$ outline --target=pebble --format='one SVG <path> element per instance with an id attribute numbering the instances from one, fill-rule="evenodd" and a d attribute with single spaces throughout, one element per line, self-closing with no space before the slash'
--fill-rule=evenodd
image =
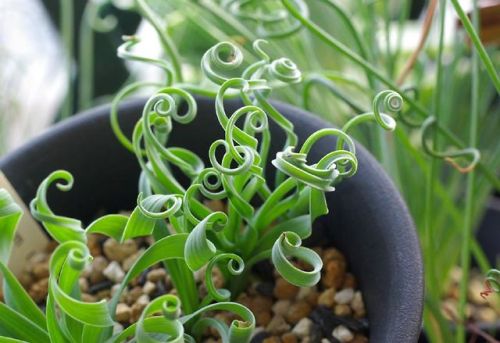
<path id="1" fill-rule="evenodd" d="M 113 261 L 104 269 L 103 274 L 105 276 L 110 280 L 116 283 L 120 283 L 123 279 L 125 276 L 125 274 L 120 265 L 117 261 Z"/>
<path id="2" fill-rule="evenodd" d="M 279 315 L 275 315 L 269 323 L 266 328 L 268 332 L 274 335 L 280 335 L 290 331 L 291 326 L 287 323 L 283 317 Z"/>
<path id="3" fill-rule="evenodd" d="M 306 337 L 310 335 L 313 324 L 312 320 L 306 317 L 307 318 L 302 318 L 295 326 L 292 331 L 295 335 L 301 338 L 302 338 Z"/>
<path id="4" fill-rule="evenodd" d="M 140 250 L 128 257 L 122 262 L 122 267 L 125 272 L 128 272 L 132 267 L 139 257 L 144 253 L 145 249 L 143 248 L 142 248 Z"/>
<path id="5" fill-rule="evenodd" d="M 323 285 L 327 288 L 333 287 L 337 289 L 341 288 L 344 281 L 346 267 L 345 262 L 337 259 L 328 261 L 324 268 L 325 272 L 321 280 Z"/>
<path id="6" fill-rule="evenodd" d="M 344 326 L 342 325 L 338 325 L 332 332 L 332 336 L 341 342 L 347 342 L 351 341 L 354 337 L 354 336 L 350 330 Z"/>
<path id="7" fill-rule="evenodd" d="M 281 343 L 281 342 L 280 338 L 275 336 L 270 336 L 272 337 L 265 338 L 263 341 L 263 343 Z"/>
<path id="8" fill-rule="evenodd" d="M 149 296 L 142 294 L 132 306 L 131 309 L 131 313 L 130 322 L 136 322 L 139 318 L 142 313 L 142 312 L 148 304 L 149 302 Z"/>
<path id="9" fill-rule="evenodd" d="M 87 245 L 89 249 L 90 253 L 93 257 L 101 256 L 102 255 L 102 251 L 100 242 L 101 238 L 97 235 L 95 234 L 91 234 L 87 236 Z"/>
<path id="10" fill-rule="evenodd" d="M 345 316 L 349 316 L 352 314 L 352 310 L 351 309 L 348 305 L 344 304 L 339 304 L 334 307 L 334 311 L 335 315 L 345 317 Z"/>
<path id="11" fill-rule="evenodd" d="M 328 288 L 319 295 L 317 304 L 321 305 L 325 305 L 323 306 L 331 307 L 334 305 L 335 301 L 335 297 L 336 293 L 335 288 Z"/>
<path id="12" fill-rule="evenodd" d="M 329 339 L 325 338 L 324 337 L 321 341 L 321 343 L 331 343 L 331 341 Z"/>
<path id="13" fill-rule="evenodd" d="M 479 305 L 483 305 L 487 303 L 487 300 L 482 298 L 480 294 L 484 289 L 485 288 L 484 283 L 480 281 L 482 280 L 477 279 L 473 279 L 469 281 L 468 290 L 468 297 L 470 301 L 474 304 Z"/>
<path id="14" fill-rule="evenodd" d="M 81 291 L 86 293 L 87 292 L 89 291 L 89 283 L 87 279 L 82 277 L 80 277 L 79 280 L 79 286 Z"/>
<path id="15" fill-rule="evenodd" d="M 48 262 L 44 261 L 46 262 L 43 262 L 37 263 L 33 265 L 32 272 L 36 279 L 38 280 L 49 277 L 49 269 Z"/>
<path id="16" fill-rule="evenodd" d="M 282 343 L 297 343 L 298 341 L 296 336 L 292 333 L 287 333 L 283 335 L 282 334 L 281 339 Z"/>
<path id="17" fill-rule="evenodd" d="M 353 289 L 349 288 L 348 289 L 344 289 L 336 293 L 334 299 L 337 304 L 346 304 L 350 303 L 353 299 L 354 297 L 354 293 Z"/>
<path id="18" fill-rule="evenodd" d="M 96 302 L 98 298 L 93 295 L 86 293 L 82 293 L 81 296 L 81 300 L 84 302 Z"/>
<path id="19" fill-rule="evenodd" d="M 131 305 L 134 304 L 143 293 L 142 290 L 142 288 L 138 286 L 134 287 L 126 294 L 126 300 L 127 304 Z"/>
<path id="20" fill-rule="evenodd" d="M 262 328 L 256 328 L 251 340 L 250 343 L 262 343 L 265 339 L 269 337 L 271 335 L 267 332 L 262 330 L 264 329 Z"/>
<path id="21" fill-rule="evenodd" d="M 355 278 L 353 274 L 349 273 L 346 273 L 344 279 L 344 284 L 343 282 L 342 288 L 349 288 L 356 289 L 357 287 L 357 283 Z"/>
<path id="22" fill-rule="evenodd" d="M 38 281 L 33 284 L 32 285 L 29 291 L 29 294 L 36 303 L 40 303 L 40 302 L 44 301 L 47 296 L 48 292 L 48 285 L 49 279 L 45 278 Z"/>
<path id="23" fill-rule="evenodd" d="M 125 322 L 123 323 L 129 322 L 130 318 L 132 314 L 132 310 L 128 305 L 123 303 L 119 303 L 117 306 L 116 311 L 116 320 L 119 322 Z"/>
<path id="24" fill-rule="evenodd" d="M 356 291 L 350 304 L 350 305 L 356 316 L 357 317 L 364 317 L 366 314 L 364 303 L 361 292 L 360 291 Z"/>
<path id="25" fill-rule="evenodd" d="M 105 278 L 103 274 L 103 272 L 106 268 L 108 265 L 108 261 L 102 256 L 98 256 L 93 259 L 93 260 L 90 266 L 90 270 L 89 277 L 91 283 L 94 284 L 98 283 L 104 280 Z"/>
<path id="26" fill-rule="evenodd" d="M 111 238 L 107 239 L 103 245 L 104 254 L 109 260 L 118 262 L 122 262 L 128 257 L 136 253 L 138 249 L 137 244 L 134 240 L 125 240 L 122 244 Z"/>
<path id="27" fill-rule="evenodd" d="M 291 305 L 291 301 L 289 300 L 279 300 L 272 306 L 272 310 L 274 314 L 284 316 L 288 313 L 289 310 Z"/>
<path id="28" fill-rule="evenodd" d="M 310 305 L 305 301 L 299 301 L 297 302 L 292 304 L 289 311 L 286 315 L 285 317 L 286 319 L 290 324 L 294 324 L 298 323 L 301 319 L 307 317 L 311 313 L 312 309 Z"/>
<path id="29" fill-rule="evenodd" d="M 148 281 L 144 284 L 144 285 L 142 289 L 144 293 L 144 294 L 151 295 L 156 289 L 156 284 L 154 282 Z"/>
<path id="30" fill-rule="evenodd" d="M 325 264 L 325 265 L 330 261 L 334 260 L 338 260 L 342 262 L 345 262 L 345 258 L 344 256 L 338 249 L 334 248 L 328 248 L 323 251 L 321 257 L 322 255 L 323 264 Z"/>
<path id="31" fill-rule="evenodd" d="M 481 307 L 475 311 L 474 316 L 478 321 L 486 322 L 489 323 L 493 323 L 497 321 L 498 317 L 496 313 L 492 308 L 488 307 Z"/>
<path id="32" fill-rule="evenodd" d="M 153 282 L 157 282 L 163 280 L 166 276 L 167 275 L 165 269 L 161 268 L 157 268 L 159 269 L 154 269 L 150 270 L 147 274 L 147 280 Z"/>
<path id="33" fill-rule="evenodd" d="M 291 284 L 282 278 L 278 278 L 275 285 L 274 292 L 275 297 L 279 299 L 294 299 L 297 295 L 299 291 L 299 287 L 296 286 Z"/>
<path id="34" fill-rule="evenodd" d="M 266 326 L 271 322 L 272 316 L 270 312 L 268 311 L 262 311 L 256 312 L 252 311 L 255 315 L 256 320 L 256 324 L 262 326 Z"/>

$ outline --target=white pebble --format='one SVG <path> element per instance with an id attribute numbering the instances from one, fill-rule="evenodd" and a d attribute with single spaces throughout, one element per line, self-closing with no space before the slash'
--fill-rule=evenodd
<path id="1" fill-rule="evenodd" d="M 351 341 L 354 337 L 350 330 L 344 326 L 342 325 L 338 325 L 332 332 L 332 336 L 341 342 L 347 342 Z"/>
<path id="2" fill-rule="evenodd" d="M 312 320 L 308 318 L 303 318 L 296 324 L 292 331 L 294 334 L 301 338 L 307 337 L 310 335 L 313 324 Z"/>
<path id="3" fill-rule="evenodd" d="M 347 304 L 351 302 L 354 296 L 354 292 L 353 289 L 349 288 L 346 288 L 336 293 L 335 298 L 335 302 L 338 304 Z"/>
<path id="4" fill-rule="evenodd" d="M 143 291 L 144 293 L 149 295 L 155 291 L 156 290 L 156 286 L 155 283 L 151 282 L 152 281 L 148 281 L 144 284 L 143 289 Z"/>
<path id="5" fill-rule="evenodd" d="M 110 280 L 116 283 L 118 283 L 122 281 L 125 275 L 119 263 L 115 261 L 113 261 L 104 269 L 103 274 L 105 276 Z"/>

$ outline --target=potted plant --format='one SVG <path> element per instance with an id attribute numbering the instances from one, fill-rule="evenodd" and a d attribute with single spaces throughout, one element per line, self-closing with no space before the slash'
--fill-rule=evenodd
<path id="1" fill-rule="evenodd" d="M 30 211 L 58 245 L 51 253 L 46 279 L 47 295 L 44 314 L 6 266 L 20 211 L 6 191 L 1 192 L 2 236 L 1 266 L 4 282 L 1 324 L 3 336 L 26 341 L 124 341 L 133 336 L 138 341 L 201 341 L 212 335 L 226 342 L 249 342 L 256 326 L 266 331 L 271 324 L 260 316 L 253 298 L 268 292 L 263 312 L 278 312 L 270 300 L 313 301 L 302 315 L 293 302 L 282 315 L 288 322 L 278 335 L 264 332 L 252 338 L 270 341 L 320 339 L 348 341 L 355 339 L 353 331 L 366 331 L 366 324 L 331 306 L 353 304 L 354 277 L 342 273 L 342 280 L 328 279 L 348 261 L 366 304 L 371 342 L 416 340 L 420 330 L 423 295 L 422 271 L 418 243 L 409 214 L 391 182 L 369 153 L 351 139 L 348 132 L 358 124 L 372 120 L 389 130 L 396 124 L 388 113 L 399 110 L 403 102 L 396 92 L 384 91 L 375 96 L 373 110 L 353 118 L 341 129 L 329 128 L 320 120 L 294 107 L 267 100 L 272 89 L 300 82 L 301 74 L 293 62 L 285 58 L 273 59 L 264 52 L 263 41 L 255 41 L 254 50 L 261 59 L 234 76 L 242 62 L 242 53 L 233 43 L 218 43 L 203 56 L 202 71 L 218 87 L 204 88 L 172 83 L 171 78 L 147 100 L 135 100 L 114 108 L 110 127 L 107 106 L 59 124 L 31 144 L 0 160 L 0 168 L 25 202 L 30 201 Z M 172 290 L 159 290 L 153 300 L 143 296 L 139 314 L 128 326 L 113 330 L 119 307 L 131 286 L 150 281 L 151 268 L 167 271 Z M 102 272 L 112 283 L 101 301 L 88 296 L 81 278 L 88 279 L 102 252 L 112 260 Z M 124 258 L 116 253 L 131 248 L 135 254 L 124 272 Z M 50 189 L 53 183 L 62 191 L 72 191 L 64 195 Z M 123 144 L 132 154 L 115 142 L 112 130 Z M 130 214 L 118 214 L 137 203 Z M 258 262 L 271 259 L 274 268 Z M 163 64 L 169 76 L 173 74 L 168 63 Z M 193 94 L 215 94 L 215 99 Z M 236 316 L 215 314 L 223 310 Z M 137 244 L 143 245 L 144 251 L 136 251 Z M 332 243 L 345 255 L 331 249 Z"/>

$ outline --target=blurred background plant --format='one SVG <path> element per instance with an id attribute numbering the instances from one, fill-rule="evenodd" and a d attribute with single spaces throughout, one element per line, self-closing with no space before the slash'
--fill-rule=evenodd
<path id="1" fill-rule="evenodd" d="M 258 38 L 266 38 L 270 42 L 265 48 L 269 54 L 293 58 L 305 75 L 303 84 L 273 92 L 272 97 L 307 109 L 335 125 L 341 126 L 354 115 L 371 107 L 370 101 L 381 89 L 392 88 L 405 97 L 406 110 L 397 120 L 399 125 L 392 135 L 375 125 L 361 128 L 354 136 L 374 153 L 401 191 L 411 211 L 420 235 L 426 274 L 425 334 L 431 342 L 464 342 L 467 331 L 475 331 L 467 323 L 469 293 L 471 264 L 479 267 L 483 275 L 496 264 L 499 251 L 500 209 L 492 194 L 500 191 L 500 108 L 498 68 L 500 64 L 500 2 L 491 0 L 480 1 L 352 0 L 100 0 L 46 0 L 44 4 L 49 16 L 61 32 L 56 61 L 67 89 L 58 113 L 52 105 L 38 131 L 49 122 L 107 101 L 123 86 L 136 81 L 157 81 L 163 79 L 162 71 L 132 62 L 123 63 L 116 56 L 116 49 L 122 44 L 121 35 L 135 33 L 140 42 L 131 50 L 152 58 L 161 58 L 165 51 L 165 38 L 171 43 L 169 56 L 180 56 L 178 60 L 170 60 L 185 78 L 176 82 L 205 83 L 196 66 L 204 51 L 219 41 L 232 41 L 241 47 L 249 64 L 257 59 L 251 52 L 251 43 Z M 38 108 L 19 109 L 19 100 L 3 91 L 0 103 L 1 119 L 10 118 L 13 112 L 31 122 L 37 115 Z M 37 106 L 44 105 L 54 83 L 52 79 L 28 88 L 41 96 Z M 14 23 L 0 31 L 0 60 L 13 58 L 3 52 L 5 37 L 10 36 L 15 25 L 23 27 L 28 24 Z M 10 89 L 23 73 L 20 68 L 8 79 L 4 78 L 6 67 L 0 69 L 0 87 Z M 453 316 L 441 306 L 451 287 L 456 287 Z M 475 234 L 488 209 L 489 224 L 496 238 L 489 238 L 488 233 Z M 477 237 L 484 237 L 487 244 L 496 239 L 497 244 L 485 252 Z M 46 57 L 47 40 L 37 36 L 44 47 L 37 50 L 40 57 Z M 17 1 L 0 0 L 0 7 L 17 8 Z M 16 121 L 3 120 L 3 132 L 11 131 L 6 126 Z M 494 303 L 498 300 L 492 295 L 487 301 Z M 495 311 L 493 320 L 498 320 L 499 313 Z"/>

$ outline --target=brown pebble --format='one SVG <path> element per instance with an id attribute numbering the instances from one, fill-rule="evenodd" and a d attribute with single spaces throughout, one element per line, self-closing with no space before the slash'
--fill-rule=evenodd
<path id="1" fill-rule="evenodd" d="M 277 315 L 285 316 L 288 312 L 291 305 L 291 301 L 289 300 L 277 300 L 272 307 L 272 311 Z"/>
<path id="2" fill-rule="evenodd" d="M 80 277 L 79 280 L 79 286 L 81 291 L 85 293 L 89 291 L 89 283 L 87 279 L 82 277 Z"/>
<path id="3" fill-rule="evenodd" d="M 166 273 L 165 269 L 161 268 L 157 268 L 159 269 L 154 269 L 148 272 L 147 276 L 147 280 L 153 282 L 157 282 L 165 278 L 166 277 Z"/>
<path id="4" fill-rule="evenodd" d="M 272 317 L 270 312 L 269 311 L 265 311 L 253 312 L 253 311 L 251 312 L 255 313 L 256 323 L 259 326 L 267 326 L 271 320 Z"/>
<path id="5" fill-rule="evenodd" d="M 321 305 L 326 306 L 331 308 L 334 304 L 335 302 L 334 298 L 336 293 L 335 288 L 328 288 L 319 295 L 318 301 L 318 305 Z"/>
<path id="6" fill-rule="evenodd" d="M 271 337 L 266 338 L 261 342 L 266 343 L 281 343 L 281 341 L 279 337 L 275 336 L 271 336 Z"/>
<path id="7" fill-rule="evenodd" d="M 295 324 L 301 320 L 302 318 L 306 317 L 311 313 L 312 309 L 310 305 L 305 301 L 298 301 L 300 302 L 293 303 L 290 308 L 290 309 L 285 318 L 290 324 Z"/>
<path id="8" fill-rule="evenodd" d="M 274 335 L 280 335 L 286 333 L 290 331 L 291 327 L 285 320 L 282 316 L 276 314 L 268 324 L 266 328 L 267 332 Z"/>
<path id="9" fill-rule="evenodd" d="M 133 287 L 130 291 L 127 292 L 126 297 L 126 303 L 130 305 L 136 302 L 139 297 L 143 294 L 142 288 L 139 286 L 135 286 L 137 287 Z"/>
<path id="10" fill-rule="evenodd" d="M 342 286 L 344 279 L 346 267 L 345 262 L 335 259 L 328 262 L 325 267 L 325 273 L 321 279 L 323 285 L 328 288 L 335 287 L 333 288 L 338 289 Z"/>
<path id="11" fill-rule="evenodd" d="M 89 249 L 90 253 L 93 257 L 101 256 L 102 255 L 102 251 L 100 241 L 100 236 L 99 236 L 95 234 L 91 234 L 87 236 L 87 245 Z"/>
<path id="12" fill-rule="evenodd" d="M 106 240 L 103 246 L 104 253 L 109 260 L 113 261 L 122 262 L 128 257 L 132 255 L 137 252 L 138 248 L 136 242 L 133 240 L 125 240 L 122 244 L 111 238 Z"/>
<path id="13" fill-rule="evenodd" d="M 119 303 L 117 306 L 116 311 L 116 320 L 119 322 L 128 322 L 132 314 L 132 310 L 128 305 L 123 303 Z"/>
<path id="14" fill-rule="evenodd" d="M 49 254 L 51 254 L 57 247 L 59 243 L 58 242 L 54 240 L 50 240 L 47 244 L 45 248 L 45 252 Z"/>
<path id="15" fill-rule="evenodd" d="M 275 297 L 279 299 L 294 299 L 298 293 L 299 291 L 299 287 L 293 285 L 288 282 L 282 278 L 278 278 L 275 285 L 274 292 Z"/>
<path id="16" fill-rule="evenodd" d="M 329 261 L 336 260 L 337 260 L 341 261 L 345 263 L 345 258 L 344 256 L 338 249 L 334 248 L 328 248 L 324 250 L 322 256 L 323 263 L 326 265 Z"/>
<path id="17" fill-rule="evenodd" d="M 29 291 L 29 294 L 34 301 L 38 303 L 42 302 L 47 297 L 48 291 L 48 278 L 45 278 L 38 281 L 33 284 L 32 285 Z"/>
<path id="18" fill-rule="evenodd" d="M 334 311 L 335 315 L 340 316 L 350 316 L 352 312 L 350 307 L 348 305 L 344 304 L 339 304 L 334 307 Z"/>
<path id="19" fill-rule="evenodd" d="M 156 284 L 150 281 L 147 281 L 144 285 L 142 289 L 145 295 L 146 294 L 151 295 L 156 289 Z"/>
<path id="20" fill-rule="evenodd" d="M 32 272 L 37 281 L 38 280 L 49 277 L 49 268 L 48 263 L 46 260 L 45 262 L 35 263 L 37 264 L 33 265 Z"/>
<path id="21" fill-rule="evenodd" d="M 354 337 L 349 343 L 368 343 L 368 338 L 361 334 L 355 334 Z"/>
<path id="22" fill-rule="evenodd" d="M 273 303 L 273 301 L 271 298 L 259 295 L 256 296 L 252 297 L 251 296 L 249 307 L 251 311 L 257 312 L 270 311 L 272 307 Z"/>
<path id="23" fill-rule="evenodd" d="M 132 323 L 137 321 L 142 313 L 142 312 L 148 304 L 149 302 L 149 297 L 146 295 L 141 295 L 133 305 L 132 304 L 131 311 L 131 315 L 130 322 Z"/>
<path id="24" fill-rule="evenodd" d="M 355 278 L 353 274 L 349 273 L 346 273 L 342 287 L 343 288 L 349 288 L 356 289 L 357 287 L 357 283 Z"/>
<path id="25" fill-rule="evenodd" d="M 96 256 L 98 257 L 94 258 L 90 267 L 90 274 L 89 278 L 91 283 L 94 284 L 98 283 L 105 280 L 105 276 L 103 275 L 103 271 L 105 270 L 108 265 L 108 261 L 102 256 Z"/>
<path id="26" fill-rule="evenodd" d="M 29 289 L 34 282 L 34 279 L 31 273 L 27 272 L 23 272 L 19 275 L 18 279 L 21 284 L 25 289 Z"/>
<path id="27" fill-rule="evenodd" d="M 86 293 L 82 293 L 81 296 L 81 300 L 84 302 L 96 302 L 97 300 L 98 299 L 94 296 L 90 294 Z"/>
<path id="28" fill-rule="evenodd" d="M 296 336 L 292 333 L 287 333 L 281 336 L 282 343 L 297 343 L 298 341 Z"/>

